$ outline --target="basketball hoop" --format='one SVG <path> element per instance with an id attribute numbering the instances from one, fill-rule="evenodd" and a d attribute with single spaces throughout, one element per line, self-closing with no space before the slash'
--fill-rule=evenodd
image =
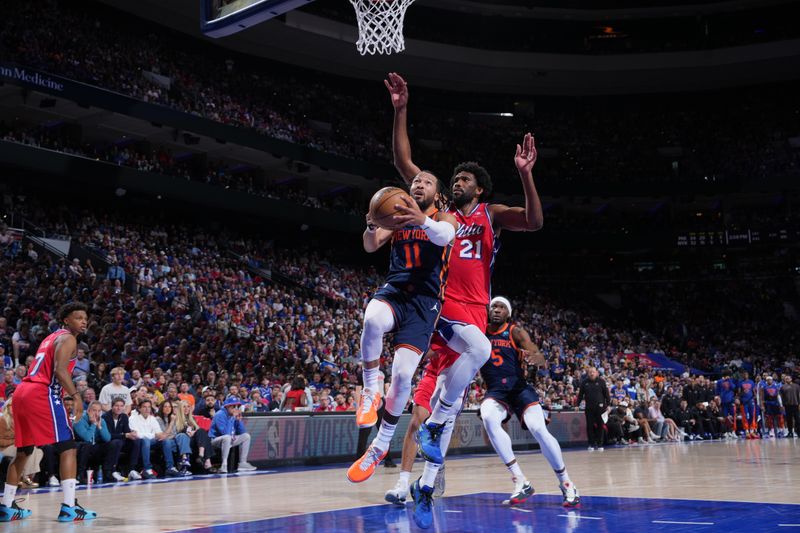
<path id="1" fill-rule="evenodd" d="M 407 9 L 415 0 L 349 0 L 355 9 L 358 22 L 359 38 L 356 44 L 358 50 L 362 55 L 389 54 L 401 52 L 406 48 L 403 35 L 403 21 Z"/>

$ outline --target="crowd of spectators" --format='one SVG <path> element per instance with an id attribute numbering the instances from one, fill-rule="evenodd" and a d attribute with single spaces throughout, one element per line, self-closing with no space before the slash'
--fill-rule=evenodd
<path id="1" fill-rule="evenodd" d="M 176 153 L 167 147 L 128 139 L 117 142 L 94 143 L 82 141 L 73 129 L 64 128 L 64 124 L 30 127 L 20 125 L 12 126 L 0 121 L 0 140 L 8 141 L 108 162 L 146 172 L 152 172 L 216 186 L 266 198 L 286 200 L 307 207 L 357 214 L 362 212 L 362 205 L 339 194 L 320 197 L 309 194 L 305 187 L 294 186 L 278 186 L 265 176 L 263 169 L 221 160 L 210 161 L 201 153 Z"/>
<path id="2" fill-rule="evenodd" d="M 518 191 L 511 162 L 514 147 L 524 132 L 534 130 L 543 164 L 537 166 L 537 182 L 544 186 L 564 184 L 724 183 L 800 174 L 800 150 L 798 146 L 796 85 L 764 86 L 749 89 L 698 94 L 581 98 L 477 97 L 440 93 L 412 87 L 411 135 L 415 143 L 415 159 L 445 176 L 456 161 L 479 160 L 494 173 L 500 190 Z M 386 163 L 391 159 L 391 107 L 379 82 L 367 83 L 326 76 L 324 81 L 312 72 L 237 55 L 147 23 L 121 26 L 121 18 L 101 6 L 39 0 L 20 6 L 3 21 L 0 43 L 5 56 L 10 60 L 217 121 L 254 130 L 262 134 L 349 158 Z M 469 109 L 514 113 L 508 118 L 470 113 Z M 155 73 L 169 80 L 168 86 L 156 83 L 147 73 Z"/>
<path id="3" fill-rule="evenodd" d="M 156 446 L 164 458 L 155 471 L 172 476 L 212 470 L 213 447 L 195 427 L 185 438 L 168 431 L 171 413 L 190 412 L 200 420 L 211 420 L 231 402 L 240 403 L 242 413 L 289 410 L 353 411 L 360 391 L 359 344 L 362 308 L 371 291 L 381 283 L 375 269 L 354 266 L 323 249 L 285 249 L 251 236 L 125 213 L 50 206 L 45 208 L 30 201 L 13 207 L 51 234 L 71 236 L 77 244 L 93 249 L 109 266 L 105 273 L 90 261 L 56 259 L 16 245 L 14 239 L 4 239 L 0 258 L 0 345 L 6 370 L 0 393 L 5 398 L 24 375 L 39 342 L 56 326 L 52 316 L 58 305 L 74 299 L 90 304 L 91 321 L 78 353 L 75 374 L 87 411 L 83 473 L 94 463 L 107 480 L 155 475 L 152 460 L 145 461 L 145 449 L 133 450 L 123 423 L 118 444 L 110 444 L 121 410 L 146 417 L 139 409 L 146 400 L 162 424 L 150 439 L 172 435 L 170 443 Z M 614 326 L 582 301 L 580 291 L 558 295 L 518 285 L 509 295 L 514 303 L 514 319 L 525 326 L 548 360 L 547 368 L 529 369 L 548 410 L 579 409 L 578 388 L 587 368 L 595 365 L 613 393 L 624 390 L 613 406 L 632 410 L 628 418 L 646 413 L 653 398 L 666 402 L 671 394 L 681 396 L 694 379 L 695 368 L 714 377 L 724 365 L 776 375 L 795 372 L 797 361 L 776 342 L 793 333 L 765 323 L 779 305 L 778 286 L 765 279 L 716 291 L 701 283 L 691 287 L 697 298 L 654 292 L 657 285 L 636 289 L 640 298 L 652 297 L 667 330 L 680 318 L 689 330 L 682 337 L 640 328 L 633 318 Z M 684 371 L 668 372 L 652 368 L 644 355 L 656 352 L 687 365 Z M 484 393 L 481 378 L 477 378 L 469 395 L 467 409 L 476 408 Z M 44 450 L 42 476 L 55 484 L 52 450 Z M 703 306 L 703 299 L 732 312 L 701 315 L 688 309 Z M 664 437 L 678 438 L 682 429 L 664 421 Z M 281 272 L 284 282 L 276 283 L 259 272 Z M 390 382 L 391 353 L 385 352 L 383 368 Z M 643 429 L 634 440 L 653 437 Z M 106 432 L 98 415 L 104 410 Z"/>

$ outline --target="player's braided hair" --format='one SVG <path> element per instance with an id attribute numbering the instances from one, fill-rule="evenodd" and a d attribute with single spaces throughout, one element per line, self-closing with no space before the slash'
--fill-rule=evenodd
<path id="1" fill-rule="evenodd" d="M 449 208 L 451 201 L 450 192 L 445 183 L 441 179 L 437 178 L 437 189 L 438 197 L 435 203 L 435 207 L 440 211 L 445 211 Z"/>

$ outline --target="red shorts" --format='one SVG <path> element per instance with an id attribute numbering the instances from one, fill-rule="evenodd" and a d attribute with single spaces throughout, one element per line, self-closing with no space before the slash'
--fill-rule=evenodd
<path id="1" fill-rule="evenodd" d="M 43 446 L 74 439 L 71 423 L 63 404 L 61 392 L 43 384 L 28 382 L 24 382 L 16 388 L 13 397 L 13 412 L 15 435 L 15 444 L 17 448 L 29 446 Z"/>
<path id="2" fill-rule="evenodd" d="M 413 401 L 415 405 L 425 408 L 430 413 L 433 411 L 430 403 L 434 390 L 435 391 L 438 375 L 430 371 L 430 362 L 425 368 L 422 377 L 418 383 L 413 397 Z"/>
<path id="3" fill-rule="evenodd" d="M 473 324 L 479 328 L 481 332 L 485 332 L 488 325 L 488 306 L 483 304 L 469 304 L 447 299 L 443 303 L 440 319 L 446 322 L 469 324 Z"/>
<path id="4" fill-rule="evenodd" d="M 414 404 L 422 407 L 432 412 L 430 402 L 436 386 L 439 375 L 453 364 L 460 355 L 449 348 L 448 348 L 441 337 L 434 335 L 431 346 L 431 350 L 435 352 L 425 366 L 422 377 L 418 383 L 413 399 Z"/>

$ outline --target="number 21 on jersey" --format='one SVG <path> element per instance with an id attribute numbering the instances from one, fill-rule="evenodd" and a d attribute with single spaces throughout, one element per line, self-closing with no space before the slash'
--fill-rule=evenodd
<path id="1" fill-rule="evenodd" d="M 461 248 L 459 253 L 459 257 L 467 259 L 476 259 L 480 260 L 482 257 L 482 241 L 479 240 L 475 242 L 465 239 L 460 241 Z"/>

